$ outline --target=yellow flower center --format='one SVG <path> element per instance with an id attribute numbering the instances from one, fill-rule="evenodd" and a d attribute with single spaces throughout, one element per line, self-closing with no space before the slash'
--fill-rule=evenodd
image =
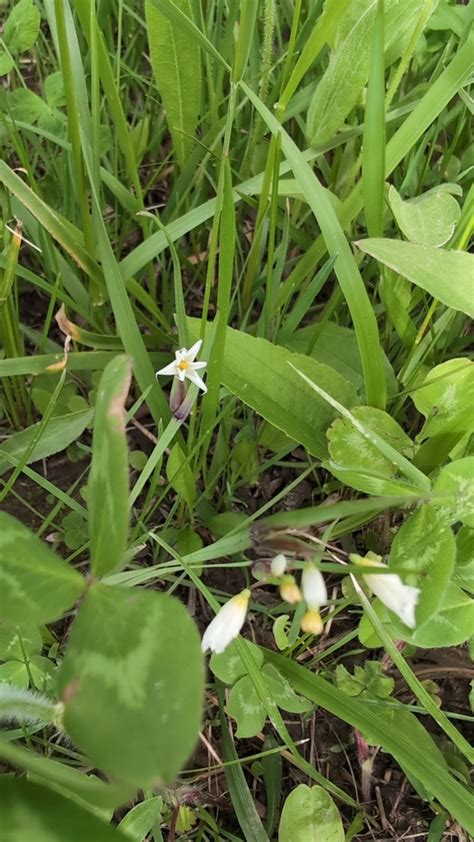
<path id="1" fill-rule="evenodd" d="M 178 364 L 178 366 L 177 366 L 179 370 L 184 371 L 188 369 L 188 362 L 185 360 L 181 360 Z"/>

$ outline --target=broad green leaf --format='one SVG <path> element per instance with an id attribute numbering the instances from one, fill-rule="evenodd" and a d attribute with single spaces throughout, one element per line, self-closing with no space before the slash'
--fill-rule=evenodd
<path id="1" fill-rule="evenodd" d="M 433 493 L 443 495 L 454 495 L 454 504 L 447 504 L 440 509 L 444 515 L 453 523 L 461 521 L 468 526 L 474 527 L 474 455 L 457 460 L 446 466 L 441 470 L 433 486 Z"/>
<path id="2" fill-rule="evenodd" d="M 41 437 L 33 449 L 28 459 L 28 464 L 48 457 L 66 449 L 72 443 L 79 438 L 93 417 L 95 411 L 91 408 L 59 417 L 53 417 L 47 425 Z M 35 424 L 20 432 L 14 434 L 0 446 L 0 476 L 8 470 L 19 461 L 37 434 L 39 425 Z"/>
<path id="3" fill-rule="evenodd" d="M 282 812 L 279 827 L 278 842 L 344 842 L 344 833 L 342 821 L 338 810 L 330 794 L 321 787 L 317 786 L 310 787 L 304 784 L 300 784 L 287 796 Z"/>
<path id="4" fill-rule="evenodd" d="M 301 354 L 308 354 L 318 362 L 330 366 L 340 373 L 343 377 L 355 387 L 358 393 L 364 396 L 364 382 L 362 366 L 356 335 L 353 330 L 333 322 L 328 322 L 324 326 L 314 325 L 309 325 L 296 331 L 286 344 L 291 350 Z M 383 360 L 389 396 L 397 393 L 398 387 L 393 370 L 385 354 Z M 317 338 L 313 345 L 313 337 L 317 333 Z M 309 347 L 313 348 L 309 353 Z"/>
<path id="5" fill-rule="evenodd" d="M 353 406 L 359 401 L 354 387 L 332 368 L 303 355 L 293 353 L 262 338 L 256 338 L 231 328 L 227 328 L 222 376 L 222 381 L 226 388 L 290 438 L 307 448 L 312 455 L 321 456 L 327 453 L 325 430 L 337 413 L 323 400 L 319 398 L 307 384 L 297 377 L 288 364 L 290 362 L 314 380 L 347 407 Z M 190 320 L 191 330 L 198 334 L 197 320 Z"/>
<path id="6" fill-rule="evenodd" d="M 8 107 L 14 120 L 34 124 L 40 116 L 48 107 L 44 101 L 36 94 L 32 90 L 25 88 L 18 88 L 8 93 L 7 98 Z"/>
<path id="7" fill-rule="evenodd" d="M 456 551 L 454 535 L 446 521 L 431 505 L 423 505 L 406 520 L 397 533 L 391 547 L 389 562 L 389 566 L 402 577 L 405 582 L 421 589 L 420 597 L 416 609 L 417 624 L 421 625 L 435 613 L 441 602 L 451 577 Z"/>
<path id="8" fill-rule="evenodd" d="M 359 432 L 349 420 L 344 418 L 336 418 L 327 431 L 328 446 L 330 457 L 327 467 L 341 481 L 361 491 L 373 494 L 388 495 L 410 494 L 416 492 L 397 471 L 397 466 L 381 453 L 377 447 Z M 400 453 L 408 455 L 413 448 L 412 442 L 395 420 L 388 414 L 372 407 L 355 407 L 351 413 L 370 430 L 375 432 Z"/>
<path id="9" fill-rule="evenodd" d="M 159 796 L 155 796 L 147 799 L 135 805 L 120 822 L 119 828 L 127 837 L 135 842 L 143 842 L 152 829 L 154 825 L 160 818 L 163 805 L 163 799 Z"/>
<path id="10" fill-rule="evenodd" d="M 11 660 L 0 665 L 0 682 L 6 682 L 6 683 L 22 689 L 28 689 L 30 682 L 29 674 L 24 662 L 19 660 Z"/>
<path id="11" fill-rule="evenodd" d="M 447 306 L 474 317 L 474 297 L 472 293 L 472 281 L 474 270 L 474 256 L 465 252 L 444 250 L 430 246 L 389 239 L 375 238 L 357 241 L 357 245 L 361 251 L 370 255 L 427 292 Z"/>
<path id="12" fill-rule="evenodd" d="M 213 654 L 210 660 L 209 667 L 217 678 L 224 683 L 230 685 L 235 683 L 237 679 L 246 674 L 246 668 L 237 650 L 236 642 L 232 642 L 223 653 L 217 655 Z M 250 641 L 242 639 L 242 645 L 246 647 L 259 667 L 263 662 L 263 656 L 260 649 Z"/>
<path id="13" fill-rule="evenodd" d="M 128 838 L 115 828 L 101 820 L 74 802 L 35 783 L 4 776 L 0 781 L 0 822 L 2 839 L 9 842 L 63 842 L 67 839 L 76 842 L 124 842 Z"/>
<path id="14" fill-rule="evenodd" d="M 100 381 L 96 402 L 92 451 L 92 459 L 87 498 L 91 547 L 91 570 L 97 576 L 102 576 L 121 566 L 127 546 L 129 515 L 128 506 L 128 454 L 125 427 L 125 402 L 130 387 L 131 373 L 130 364 L 125 356 L 118 356 L 106 366 Z"/>
<path id="15" fill-rule="evenodd" d="M 385 407 L 387 391 L 376 317 L 358 267 L 327 191 L 316 176 L 299 148 L 272 113 L 250 87 L 241 81 L 240 85 L 274 136 L 281 138 L 281 148 L 318 223 L 326 249 L 331 257 L 335 259 L 334 269 L 341 289 L 347 303 L 356 334 L 363 368 L 367 399 L 367 403 L 381 408 Z M 305 256 L 312 253 L 311 247 Z"/>
<path id="16" fill-rule="evenodd" d="M 307 131 L 309 143 L 313 146 L 326 143 L 342 125 L 355 104 L 368 79 L 371 38 L 377 4 L 377 0 L 357 0 L 348 4 L 346 13 L 341 16 L 339 27 L 336 35 L 337 41 L 335 49 L 331 54 L 328 68 L 317 86 L 308 112 Z M 384 31 L 385 61 L 388 65 L 400 56 L 415 26 L 423 4 L 421 0 L 385 0 Z"/>
<path id="17" fill-rule="evenodd" d="M 14 66 L 13 60 L 5 51 L 5 50 L 0 47 L 0 77 L 6 75 L 10 73 Z"/>
<path id="18" fill-rule="evenodd" d="M 200 50 L 195 40 L 174 21 L 170 20 L 158 7 L 153 0 L 145 0 L 145 10 L 152 67 L 155 79 L 166 113 L 176 155 L 183 166 L 194 145 L 194 137 L 199 115 L 201 96 L 201 63 Z M 188 0 L 174 0 L 174 4 L 189 18 L 193 18 L 192 3 Z"/>
<path id="19" fill-rule="evenodd" d="M 4 27 L 3 38 L 11 54 L 15 55 L 30 50 L 33 46 L 38 36 L 40 24 L 40 12 L 38 6 L 31 0 L 21 0 L 13 6 Z"/>
<path id="20" fill-rule="evenodd" d="M 453 234 L 461 213 L 460 207 L 454 196 L 450 195 L 445 185 L 430 190 L 416 198 L 404 201 L 392 184 L 388 193 L 388 200 L 393 214 L 400 229 L 407 239 L 414 242 L 436 247 L 440 247 L 446 244 L 451 238 Z"/>
<path id="21" fill-rule="evenodd" d="M 59 619 L 74 603 L 86 585 L 83 577 L 50 549 L 24 525 L 6 513 L 0 513 L 0 619 L 15 623 L 31 623 L 39 625 Z"/>
<path id="22" fill-rule="evenodd" d="M 443 437 L 448 434 L 457 433 L 462 436 L 474 429 L 474 419 L 472 409 L 474 402 L 474 362 L 466 358 L 459 357 L 451 359 L 434 367 L 427 375 L 422 385 L 413 391 L 412 398 L 416 408 L 427 418 L 418 437 L 420 442 L 429 437 L 435 437 L 439 447 Z"/>
<path id="23" fill-rule="evenodd" d="M 0 660 L 23 659 L 24 653 L 28 656 L 41 651 L 43 644 L 41 634 L 36 626 L 28 624 L 24 624 L 20 625 L 11 623 L 1 622 L 0 627 Z"/>
<path id="24" fill-rule="evenodd" d="M 46 78 L 43 84 L 43 90 L 47 102 L 50 107 L 61 107 L 66 105 L 64 86 L 63 74 L 60 70 L 52 73 Z"/>
<path id="25" fill-rule="evenodd" d="M 453 578 L 453 583 L 473 594 L 474 594 L 474 530 L 466 526 L 462 526 L 456 536 L 457 551 Z"/>
<path id="26" fill-rule="evenodd" d="M 180 497 L 185 501 L 189 508 L 193 507 L 196 498 L 197 490 L 196 484 L 192 470 L 179 444 L 175 444 L 172 448 L 169 455 L 166 467 L 166 472 L 167 478 L 170 484 Z"/>
<path id="27" fill-rule="evenodd" d="M 266 718 L 266 712 L 264 707 L 250 678 L 246 675 L 238 679 L 230 693 L 227 708 L 228 713 L 237 721 L 237 727 L 236 736 L 243 739 L 252 737 L 262 731 Z"/>
<path id="28" fill-rule="evenodd" d="M 294 691 L 291 685 L 283 675 L 271 664 L 266 664 L 261 671 L 270 693 L 277 705 L 282 709 L 289 712 L 298 713 L 305 713 L 313 707 L 312 703 L 298 695 Z"/>
<path id="29" fill-rule="evenodd" d="M 139 788 L 159 781 L 171 782 L 192 750 L 199 729 L 203 687 L 203 659 L 200 649 L 200 639 L 192 619 L 178 600 L 165 594 L 96 584 L 89 589 L 73 626 L 59 677 L 59 691 L 65 704 L 64 725 L 74 742 L 90 757 L 92 762 L 116 778 Z"/>
<path id="30" fill-rule="evenodd" d="M 470 639 L 474 634 L 474 600 L 464 591 L 455 584 L 450 584 L 445 593 L 438 610 L 424 623 L 412 631 L 408 629 L 394 617 L 393 626 L 396 635 L 402 639 L 419 647 L 434 648 L 457 646 Z"/>
<path id="31" fill-rule="evenodd" d="M 266 717 L 266 712 L 252 681 L 248 675 L 242 675 L 235 683 L 230 693 L 227 709 L 229 714 L 237 721 L 238 727 L 236 736 L 240 738 L 246 738 L 254 736 L 262 730 Z M 304 713 L 311 709 L 312 703 L 296 694 L 290 684 L 272 664 L 266 664 L 262 669 L 261 674 L 265 681 L 269 693 L 277 705 L 284 710 L 295 713 Z M 261 651 L 257 650 L 261 659 Z"/>

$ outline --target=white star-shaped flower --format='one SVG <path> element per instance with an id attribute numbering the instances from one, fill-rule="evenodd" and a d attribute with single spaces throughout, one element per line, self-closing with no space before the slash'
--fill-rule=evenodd
<path id="1" fill-rule="evenodd" d="M 206 367 L 207 363 L 203 361 L 195 361 L 196 357 L 200 350 L 202 344 L 202 340 L 198 340 L 189 350 L 185 348 L 180 349 L 175 352 L 175 360 L 160 370 L 156 372 L 156 375 L 169 375 L 177 377 L 182 383 L 186 378 L 199 387 L 206 394 L 207 388 L 197 371 Z"/>

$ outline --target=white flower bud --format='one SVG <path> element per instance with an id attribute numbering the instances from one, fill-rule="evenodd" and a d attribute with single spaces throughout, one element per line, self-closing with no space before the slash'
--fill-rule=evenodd
<path id="1" fill-rule="evenodd" d="M 311 562 L 306 565 L 302 575 L 302 587 L 303 595 L 309 609 L 316 611 L 323 605 L 327 603 L 327 591 L 323 576 L 319 570 Z"/>
<path id="2" fill-rule="evenodd" d="M 299 586 L 298 586 L 294 577 L 290 575 L 285 575 L 282 579 L 280 586 L 280 594 L 282 599 L 290 604 L 296 604 L 302 600 L 302 595 Z"/>
<path id="3" fill-rule="evenodd" d="M 286 572 L 287 568 L 287 560 L 284 554 L 280 553 L 274 557 L 271 563 L 271 571 L 272 575 L 278 578 L 282 576 Z"/>
<path id="4" fill-rule="evenodd" d="M 318 611 L 309 609 L 302 617 L 300 626 L 302 631 L 308 633 L 315 635 L 321 634 L 323 630 L 324 626 L 322 619 Z"/>

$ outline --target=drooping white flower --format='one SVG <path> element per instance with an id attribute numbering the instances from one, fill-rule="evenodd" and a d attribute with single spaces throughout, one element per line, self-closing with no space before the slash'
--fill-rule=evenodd
<path id="1" fill-rule="evenodd" d="M 217 654 L 221 654 L 227 647 L 238 635 L 245 621 L 250 597 L 251 593 L 249 589 L 245 589 L 225 603 L 218 612 L 207 628 L 202 639 L 201 648 L 204 653 L 209 650 Z"/>
<path id="2" fill-rule="evenodd" d="M 284 554 L 278 553 L 273 559 L 271 563 L 271 571 L 272 575 L 278 578 L 282 576 L 286 572 L 287 568 L 287 560 Z"/>
<path id="3" fill-rule="evenodd" d="M 169 375 L 177 377 L 182 383 L 186 378 L 199 387 L 206 394 L 207 388 L 197 371 L 206 367 L 207 363 L 203 361 L 194 361 L 200 350 L 202 344 L 202 340 L 198 340 L 189 350 L 185 348 L 180 349 L 175 352 L 175 360 L 160 370 L 156 372 L 156 375 Z"/>
<path id="4" fill-rule="evenodd" d="M 302 595 L 299 587 L 295 579 L 292 575 L 284 575 L 282 578 L 279 590 L 282 599 L 290 604 L 296 604 L 302 600 Z"/>
<path id="5" fill-rule="evenodd" d="M 309 609 L 317 610 L 327 602 L 327 591 L 323 576 L 319 570 L 314 564 L 310 562 L 304 568 L 302 576 L 302 585 L 303 595 Z"/>
<path id="6" fill-rule="evenodd" d="M 323 576 L 319 570 L 313 563 L 310 562 L 305 565 L 302 576 L 302 586 L 303 596 L 307 604 L 307 610 L 301 619 L 300 626 L 302 631 L 315 635 L 319 634 L 323 631 L 324 625 L 319 612 L 320 607 L 327 602 L 327 591 Z"/>
<path id="7" fill-rule="evenodd" d="M 384 605 L 392 611 L 410 628 L 416 628 L 416 618 L 415 613 L 421 590 L 416 587 L 405 584 L 397 574 L 392 573 L 372 574 L 364 574 L 364 578 L 371 590 L 381 601 Z M 350 560 L 360 564 L 387 569 L 387 565 L 373 558 L 367 557 L 350 556 Z"/>

